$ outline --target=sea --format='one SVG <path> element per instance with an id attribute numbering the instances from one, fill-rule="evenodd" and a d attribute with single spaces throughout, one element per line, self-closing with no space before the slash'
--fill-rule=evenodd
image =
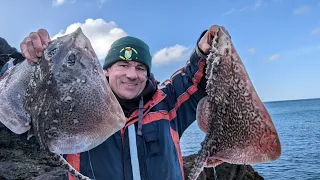
<path id="1" fill-rule="evenodd" d="M 320 99 L 307 99 L 305 100 L 275 101 L 276 102 L 264 102 L 265 105 L 271 117 L 279 135 L 282 151 L 280 158 L 274 161 L 252 165 L 255 170 L 266 180 L 320 180 Z M 200 148 L 200 144 L 203 140 L 205 136 L 203 132 L 197 127 L 197 123 L 195 122 L 186 130 L 181 138 L 181 148 L 183 156 L 193 154 L 198 152 Z"/>

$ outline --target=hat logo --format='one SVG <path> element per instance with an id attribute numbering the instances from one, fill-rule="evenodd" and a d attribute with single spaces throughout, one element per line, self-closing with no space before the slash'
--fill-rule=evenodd
<path id="1" fill-rule="evenodd" d="M 132 60 L 132 53 L 135 53 L 137 56 L 138 52 L 133 48 L 131 47 L 126 47 L 124 48 L 123 48 L 120 50 L 120 54 L 122 54 L 124 50 L 124 54 L 119 56 L 121 59 L 126 60 Z M 135 58 L 138 59 L 138 57 Z"/>

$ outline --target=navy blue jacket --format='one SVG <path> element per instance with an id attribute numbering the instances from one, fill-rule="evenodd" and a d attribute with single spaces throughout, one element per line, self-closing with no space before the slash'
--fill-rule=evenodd
<path id="1" fill-rule="evenodd" d="M 191 55 L 190 59 L 185 66 L 172 75 L 172 77 L 153 91 L 148 101 L 145 102 L 144 107 L 142 124 L 142 136 L 136 134 L 141 180 L 180 180 L 184 179 L 182 157 L 180 147 L 179 140 L 185 130 L 195 121 L 197 104 L 206 94 L 205 89 L 206 81 L 204 77 L 205 63 L 205 56 L 201 55 L 197 46 Z M 129 144 L 127 126 L 134 124 L 137 132 L 138 122 L 138 109 L 127 117 L 126 126 L 106 140 L 104 143 L 89 151 L 65 156 L 69 163 L 83 174 L 93 179 L 100 180 L 133 180 L 131 165 Z M 68 175 L 69 180 L 74 178 Z"/>

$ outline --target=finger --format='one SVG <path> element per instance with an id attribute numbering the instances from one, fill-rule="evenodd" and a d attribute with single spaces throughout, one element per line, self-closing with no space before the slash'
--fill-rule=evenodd
<path id="1" fill-rule="evenodd" d="M 211 45 L 212 43 L 213 38 L 214 36 L 210 34 L 212 33 L 208 33 L 207 36 L 207 43 Z"/>
<path id="2" fill-rule="evenodd" d="M 199 48 L 201 49 L 204 54 L 208 54 L 211 48 L 212 40 L 211 38 L 210 40 L 210 36 L 211 36 L 209 31 L 211 30 L 208 30 L 200 40 L 198 44 Z"/>
<path id="3" fill-rule="evenodd" d="M 218 25 L 214 25 L 212 26 L 211 26 L 209 31 L 211 36 L 211 37 L 215 36 L 219 29 L 219 26 Z"/>
<path id="4" fill-rule="evenodd" d="M 20 44 L 20 48 L 22 53 L 25 58 L 25 60 L 26 58 L 29 63 L 31 62 L 31 56 L 27 48 L 25 43 L 24 42 L 26 41 L 24 41 Z"/>
<path id="5" fill-rule="evenodd" d="M 39 29 L 38 32 L 39 35 L 42 43 L 44 46 L 44 50 L 48 45 L 50 41 L 51 41 L 48 33 L 45 29 Z"/>
<path id="6" fill-rule="evenodd" d="M 20 44 L 20 49 L 22 53 L 22 54 L 26 59 L 26 56 L 29 56 L 25 53 L 27 49 L 25 42 L 27 38 L 25 38 Z"/>
<path id="7" fill-rule="evenodd" d="M 41 39 L 38 33 L 34 32 L 32 32 L 31 34 L 30 32 L 29 38 L 30 38 L 32 43 L 27 44 L 28 49 L 31 56 L 33 56 L 33 51 L 34 51 L 37 57 L 41 57 L 43 54 L 44 49 L 43 46 Z"/>
<path id="8" fill-rule="evenodd" d="M 30 57 L 29 61 L 30 60 L 33 62 L 37 62 L 38 58 L 38 57 L 35 51 L 33 43 L 31 39 L 31 38 L 28 37 L 25 42 L 27 49 L 28 53 L 29 52 Z"/>
<path id="9" fill-rule="evenodd" d="M 211 45 L 210 45 L 206 43 L 207 44 L 203 44 L 201 48 L 202 51 L 207 54 L 207 52 L 208 54 L 211 48 Z"/>
<path id="10" fill-rule="evenodd" d="M 231 37 L 228 31 L 222 26 L 219 28 L 222 29 L 222 30 L 225 34 L 229 36 L 230 39 Z"/>

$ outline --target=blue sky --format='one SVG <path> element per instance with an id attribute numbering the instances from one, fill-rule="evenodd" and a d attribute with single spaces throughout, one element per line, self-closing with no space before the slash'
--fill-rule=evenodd
<path id="1" fill-rule="evenodd" d="M 316 0 L 233 0 L 204 0 L 200 1 L 190 0 L 165 0 L 159 1 L 141 0 L 137 1 L 101 0 L 2 0 L 0 15 L 0 36 L 6 39 L 13 46 L 18 48 L 21 41 L 31 32 L 41 28 L 47 29 L 51 37 L 68 33 L 80 26 L 91 41 L 99 58 L 103 59 L 112 42 L 118 38 L 127 35 L 136 36 L 149 44 L 154 61 L 152 70 L 156 77 L 161 82 L 170 77 L 172 73 L 184 65 L 201 32 L 214 24 L 224 25 L 232 37 L 233 42 L 260 97 L 264 102 L 269 101 L 314 98 L 320 98 L 320 17 L 320 1 Z"/>

